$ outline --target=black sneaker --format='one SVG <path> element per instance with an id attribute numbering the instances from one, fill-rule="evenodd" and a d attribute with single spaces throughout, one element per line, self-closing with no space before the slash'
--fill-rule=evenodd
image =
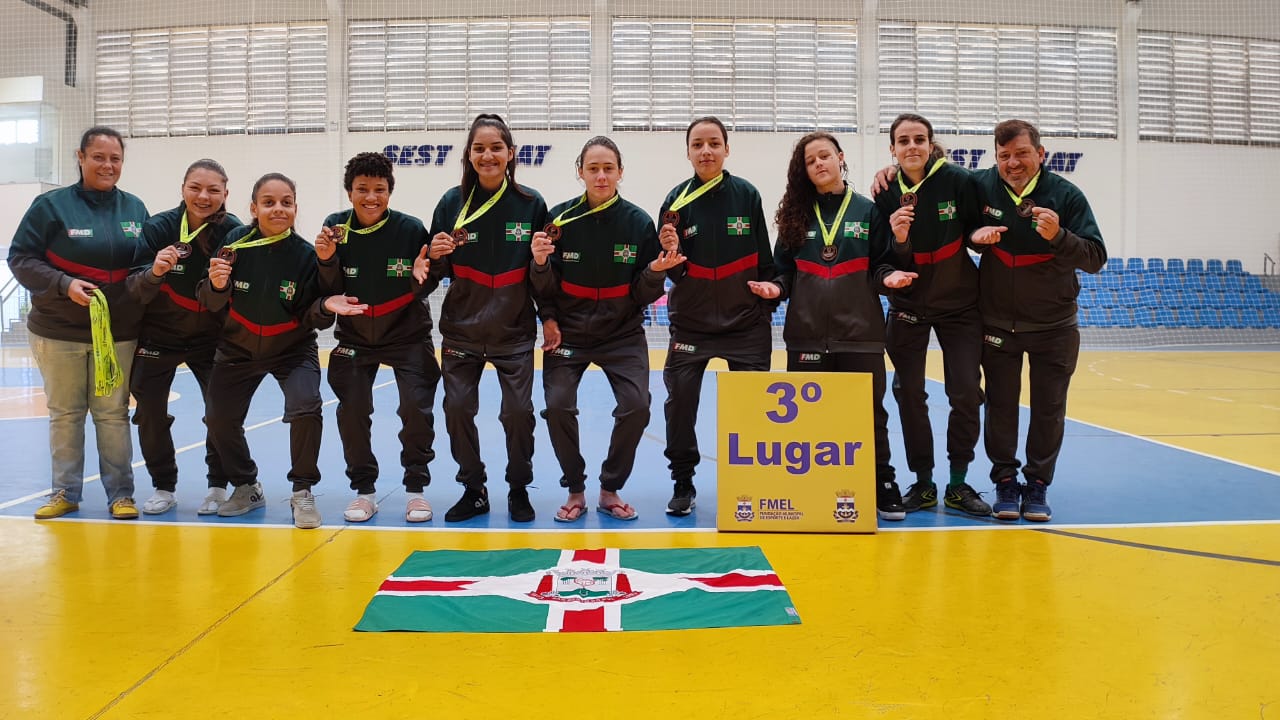
<path id="1" fill-rule="evenodd" d="M 508 506 L 510 518 L 513 522 L 532 522 L 535 518 L 535 511 L 531 504 L 527 489 L 522 487 L 511 487 L 508 496 Z"/>
<path id="2" fill-rule="evenodd" d="M 477 488 L 467 487 L 463 495 L 447 512 L 445 516 L 446 522 L 461 522 L 489 512 L 490 506 L 487 494 L 487 489 L 483 487 Z"/>
<path id="3" fill-rule="evenodd" d="M 877 511 L 880 518 L 885 520 L 900 521 L 905 519 L 906 512 L 897 482 L 891 481 L 877 483 Z"/>
<path id="4" fill-rule="evenodd" d="M 676 481 L 673 496 L 667 505 L 667 513 L 676 516 L 687 516 L 696 508 L 696 489 L 691 481 Z"/>
<path id="5" fill-rule="evenodd" d="M 901 503 L 907 513 L 915 512 L 921 509 L 935 507 L 937 503 L 937 491 L 935 483 L 919 481 L 913 484 L 902 498 Z"/>
<path id="6" fill-rule="evenodd" d="M 1047 486 L 1037 481 L 1031 480 L 1025 484 L 1022 494 L 1021 517 L 1026 520 L 1037 522 L 1048 522 L 1051 518 L 1051 509 L 1046 498 Z"/>
<path id="7" fill-rule="evenodd" d="M 993 506 L 993 516 L 1002 520 L 1017 520 L 1020 516 L 1020 505 L 1022 497 L 1022 485 L 1011 477 L 996 482 L 996 501 Z"/>
<path id="8" fill-rule="evenodd" d="M 990 505 L 980 498 L 979 494 L 968 484 L 964 483 L 948 487 L 944 495 L 944 503 L 947 507 L 960 510 L 968 514 L 983 517 L 991 515 L 992 509 Z"/>

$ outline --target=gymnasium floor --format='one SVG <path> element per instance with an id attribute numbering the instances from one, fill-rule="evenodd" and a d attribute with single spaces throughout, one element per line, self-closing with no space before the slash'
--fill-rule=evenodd
<path id="1" fill-rule="evenodd" d="M 540 423 L 532 497 L 540 517 L 530 528 L 512 528 L 503 510 L 496 382 L 486 376 L 480 417 L 496 512 L 457 526 L 406 527 L 396 465 L 394 395 L 388 372 L 380 375 L 375 433 L 384 469 L 380 514 L 366 526 L 342 523 L 341 510 L 349 499 L 330 404 L 318 499 L 326 525 L 304 532 L 290 526 L 278 390 L 265 382 L 247 422 L 269 506 L 238 520 L 196 518 L 203 491 L 200 410 L 189 374 L 174 384 L 181 477 L 177 512 L 134 523 L 108 522 L 101 486 L 89 483 L 80 513 L 38 525 L 30 516 L 48 488 L 47 436 L 39 379 L 23 348 L 0 348 L 0 421 L 7 467 L 0 495 L 0 718 L 383 718 L 427 715 L 496 718 L 551 715 L 651 718 L 670 716 L 757 718 L 1280 718 L 1280 365 L 1275 352 L 1084 352 L 1073 384 L 1065 448 L 1053 491 L 1054 523 L 1008 525 L 926 510 L 873 536 L 716 534 L 714 528 L 714 373 L 704 389 L 698 512 L 675 521 L 661 511 L 670 492 L 662 452 L 662 383 L 653 373 L 654 414 L 627 497 L 642 517 L 629 525 L 593 513 L 575 528 L 550 521 L 563 496 L 545 432 Z M 351 629 L 379 582 L 414 549 L 706 547 L 760 544 L 794 598 L 802 625 L 721 630 L 553 635 L 357 633 Z M 589 372 L 580 404 L 588 464 L 599 466 L 611 407 L 601 375 Z M 443 434 L 427 496 L 441 516 L 459 493 Z M 970 480 L 984 492 L 988 467 L 980 458 Z M 901 460 L 901 438 L 891 400 L 894 457 Z M 138 501 L 150 494 L 149 477 L 137 468 Z M 935 431 L 942 427 L 946 409 L 934 405 Z"/>

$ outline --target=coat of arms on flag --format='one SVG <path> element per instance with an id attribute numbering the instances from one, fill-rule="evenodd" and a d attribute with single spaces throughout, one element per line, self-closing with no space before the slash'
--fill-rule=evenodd
<path id="1" fill-rule="evenodd" d="M 297 291 L 296 283 L 292 281 L 283 281 L 279 288 L 279 298 L 287 300 L 292 300 Z"/>
<path id="2" fill-rule="evenodd" d="M 631 244 L 615 244 L 613 247 L 613 254 L 614 262 L 629 264 L 635 264 L 638 246 Z"/>
<path id="3" fill-rule="evenodd" d="M 387 277 L 403 277 L 409 274 L 412 270 L 412 260 L 408 258 L 389 258 L 387 265 Z"/>
<path id="4" fill-rule="evenodd" d="M 957 210 L 954 201 L 946 201 L 948 202 L 938 203 L 938 212 L 939 220 L 946 221 L 952 219 L 956 216 Z"/>
<path id="5" fill-rule="evenodd" d="M 750 217 L 743 217 L 735 216 L 727 218 L 727 231 L 729 235 L 745 235 L 750 234 Z"/>
<path id="6" fill-rule="evenodd" d="M 509 222 L 505 224 L 505 239 L 508 241 L 520 242 L 531 236 L 531 231 L 532 225 L 529 223 Z"/>
<path id="7" fill-rule="evenodd" d="M 574 632 L 679 629 L 800 624 L 800 619 L 784 586 L 758 547 L 632 550 L 628 549 L 461 551 L 416 551 L 381 585 L 355 629 L 361 631 L 483 632 Z"/>

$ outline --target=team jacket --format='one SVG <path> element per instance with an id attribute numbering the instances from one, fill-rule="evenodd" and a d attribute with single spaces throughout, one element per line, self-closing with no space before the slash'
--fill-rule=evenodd
<path id="1" fill-rule="evenodd" d="M 659 255 L 659 245 L 653 221 L 645 211 L 620 197 L 612 207 L 561 226 L 562 234 L 546 266 L 533 265 L 532 281 L 536 294 L 545 300 L 544 316 L 558 320 L 564 346 L 592 347 L 641 329 L 644 308 L 663 295 L 666 274 L 652 272 L 647 266 Z M 577 198 L 554 207 L 548 215 L 554 219 L 578 203 Z M 585 203 L 572 211 L 566 218 L 579 217 L 589 210 Z"/>
<path id="2" fill-rule="evenodd" d="M 501 199 L 480 218 L 465 224 L 470 239 L 451 254 L 432 262 L 432 274 L 452 280 L 443 302 L 440 317 L 440 330 L 448 345 L 456 349 L 502 356 L 531 350 L 536 334 L 535 312 L 528 275 L 532 260 L 531 247 L 532 234 L 547 223 L 547 208 L 542 196 L 530 188 L 519 186 L 529 197 L 522 196 L 509 186 Z M 441 232 L 451 233 L 465 200 L 458 186 L 447 191 L 436 206 L 431 225 L 431 235 Z M 469 211 L 474 212 L 493 195 L 477 185 Z"/>
<path id="3" fill-rule="evenodd" d="M 751 183 L 726 173 L 719 186 L 679 210 L 680 220 L 677 230 L 686 262 L 667 272 L 674 284 L 669 297 L 670 323 L 677 332 L 701 335 L 716 335 L 745 330 L 759 324 L 768 324 L 774 304 L 758 297 L 749 290 L 746 282 L 772 278 L 775 274 L 766 219 L 759 193 Z M 683 181 L 669 193 L 661 206 L 665 213 L 687 185 Z M 690 186 L 691 193 L 703 184 L 695 175 Z"/>
<path id="4" fill-rule="evenodd" d="M 978 304 L 979 272 L 967 251 L 970 233 L 982 224 L 982 194 L 972 173 L 947 162 L 917 189 L 917 204 L 908 237 L 913 271 L 919 275 L 910 286 L 889 292 L 891 311 L 910 314 L 921 322 L 970 310 Z M 877 207 L 886 220 L 899 209 L 902 192 L 896 180 L 875 198 Z"/>
<path id="5" fill-rule="evenodd" d="M 416 283 L 412 273 L 413 263 L 424 245 L 429 244 L 429 237 L 420 219 L 394 210 L 387 210 L 385 225 L 367 235 L 349 232 L 331 259 L 319 262 L 319 276 L 322 295 L 347 294 L 370 306 L 364 315 L 338 317 L 335 336 L 341 345 L 372 348 L 419 342 L 430 332 L 432 321 L 425 297 L 439 284 L 433 277 L 424 284 Z M 330 214 L 323 223 L 326 227 L 342 225 L 350 218 L 352 229 L 361 227 L 351 210 Z"/>
<path id="6" fill-rule="evenodd" d="M 1105 265 L 1107 254 L 1099 229 L 1087 199 L 1077 187 L 1057 174 L 1042 168 L 1037 187 L 1029 196 L 1037 206 L 1053 209 L 1059 216 L 1061 229 L 1054 242 L 1045 241 L 1032 227 L 1032 218 L 1018 216 L 1016 205 L 996 167 L 976 173 L 985 198 L 984 224 L 1008 227 L 999 243 L 989 246 L 976 246 L 983 254 L 980 265 L 980 307 L 985 324 L 1009 331 L 1033 331 L 1075 326 L 1077 322 L 1076 300 L 1080 288 L 1075 269 L 1095 274 Z"/>
<path id="7" fill-rule="evenodd" d="M 146 304 L 139 341 L 149 349 L 180 352 L 212 348 L 217 342 L 223 319 L 203 306 L 197 296 L 198 285 L 207 275 L 209 258 L 214 249 L 220 246 L 227 233 L 242 224 L 237 217 L 228 213 L 221 223 L 203 229 L 191 243 L 192 254 L 175 265 L 158 284 L 147 282 L 141 287 L 142 297 Z M 185 204 L 149 218 L 142 230 L 147 251 L 151 256 L 178 241 Z"/>
<path id="8" fill-rule="evenodd" d="M 334 316 L 323 310 L 314 246 L 299 236 L 296 231 L 288 237 L 269 246 L 238 249 L 229 284 L 224 290 L 215 290 L 207 278 L 199 286 L 198 294 L 202 304 L 211 311 L 226 311 L 215 359 L 222 363 L 273 358 L 316 343 L 316 330 L 330 327 Z M 232 230 L 223 239 L 224 246 L 248 235 L 253 226 L 242 226 Z"/>
<path id="9" fill-rule="evenodd" d="M 66 295 L 73 278 L 93 283 L 103 292 L 109 308 L 113 338 L 118 342 L 137 339 L 143 310 L 136 284 L 161 281 L 148 271 L 150 263 L 142 241 L 143 226 L 149 215 L 140 198 L 116 188 L 108 192 L 89 190 L 80 183 L 43 193 L 34 200 L 19 224 L 7 259 L 14 276 L 31 293 L 31 309 L 26 322 L 31 333 L 53 340 L 91 343 L 90 308 L 76 304 Z"/>
<path id="10" fill-rule="evenodd" d="M 837 256 L 829 261 L 822 259 L 824 240 L 816 217 L 811 223 L 804 243 L 796 250 L 779 241 L 775 254 L 778 273 L 772 280 L 782 288 L 781 299 L 789 299 L 783 333 L 788 351 L 804 352 L 884 352 L 885 321 L 878 294 L 885 291 L 882 280 L 896 268 L 887 219 L 869 199 L 854 194 L 837 231 L 833 245 L 837 248 Z M 828 229 L 835 220 L 844 196 L 827 194 L 819 196 L 818 203 Z"/>

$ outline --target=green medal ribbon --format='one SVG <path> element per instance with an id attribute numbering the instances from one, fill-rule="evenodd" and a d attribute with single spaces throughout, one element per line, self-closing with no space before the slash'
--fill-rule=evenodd
<path id="1" fill-rule="evenodd" d="M 186 212 L 184 212 L 181 218 L 179 244 L 189 244 L 208 226 L 207 222 L 198 227 L 195 231 L 189 232 L 189 226 Z"/>
<path id="2" fill-rule="evenodd" d="M 507 181 L 504 177 L 503 183 L 494 196 L 484 203 L 474 214 L 468 215 L 467 213 L 474 195 L 474 186 L 472 189 L 454 224 L 454 230 L 457 230 L 474 221 L 482 216 L 497 203 L 504 193 L 507 188 Z"/>
<path id="3" fill-rule="evenodd" d="M 705 183 L 691 194 L 688 193 L 689 189 L 692 184 L 692 180 L 687 183 L 678 197 L 667 210 L 674 212 L 678 211 L 688 205 L 720 184 L 724 176 L 723 172 L 712 180 Z"/>
<path id="4" fill-rule="evenodd" d="M 100 289 L 95 289 L 90 292 L 90 303 L 89 307 L 91 332 L 91 341 L 94 364 L 94 394 L 99 397 L 109 396 L 123 384 L 123 374 L 115 352 L 109 309 L 105 296 Z"/>
<path id="5" fill-rule="evenodd" d="M 945 158 L 938 158 L 925 176 L 920 182 L 909 188 L 906 185 L 903 181 L 903 172 L 900 168 L 897 178 L 900 190 L 903 195 L 910 193 L 914 193 L 946 162 Z"/>
<path id="6" fill-rule="evenodd" d="M 365 228 L 352 228 L 351 224 L 354 218 L 354 210 L 352 210 L 347 219 L 341 226 L 344 230 L 343 236 L 339 243 L 345 244 L 350 233 L 354 233 L 362 235 L 370 234 L 377 231 L 385 225 L 389 219 L 390 215 L 389 210 L 386 214 L 380 221 L 373 225 Z"/>
<path id="7" fill-rule="evenodd" d="M 851 187 L 846 186 L 846 188 L 843 201 L 833 223 L 829 229 L 823 221 L 820 207 L 817 201 L 815 201 L 814 208 L 818 223 L 822 233 L 824 246 L 833 246 L 837 231 L 840 227 L 844 216 L 854 193 Z"/>
<path id="8" fill-rule="evenodd" d="M 605 210 L 615 204 L 620 198 L 620 194 L 616 194 L 609 200 L 581 215 L 566 219 L 565 216 L 587 201 L 587 196 L 585 192 L 578 202 L 558 215 L 551 223 L 558 227 L 561 227 L 574 221 Z"/>
<path id="9" fill-rule="evenodd" d="M 237 250 L 247 248 L 259 247 L 269 245 L 280 241 L 292 235 L 293 230 L 290 228 L 279 234 L 268 237 L 262 237 L 256 240 L 252 239 L 260 230 L 255 226 L 246 237 L 236 241 L 225 247 L 226 249 Z"/>
<path id="10" fill-rule="evenodd" d="M 1025 198 L 1033 192 L 1037 185 L 1041 173 L 1038 171 L 1036 175 L 1027 185 L 1021 194 L 1015 194 L 1009 186 L 1005 183 L 1005 188 L 1008 195 L 1014 201 L 1015 207 L 1020 206 Z"/>

